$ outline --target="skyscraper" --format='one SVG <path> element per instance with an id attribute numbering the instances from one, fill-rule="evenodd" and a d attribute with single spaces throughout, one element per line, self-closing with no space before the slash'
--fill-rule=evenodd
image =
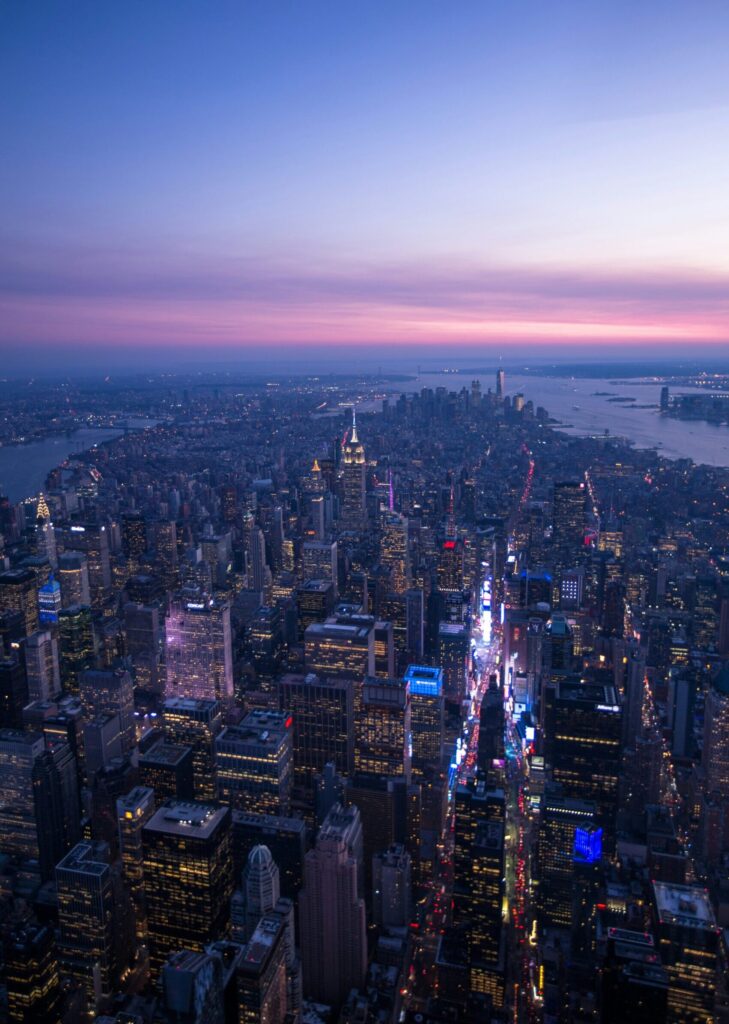
<path id="1" fill-rule="evenodd" d="M 496 395 L 497 399 L 503 399 L 505 392 L 505 372 L 503 369 L 499 369 L 496 374 Z"/>
<path id="2" fill-rule="evenodd" d="M 81 842 L 61 860 L 56 869 L 56 881 L 60 936 L 59 949 L 62 974 L 72 979 L 84 992 L 87 1012 L 97 1011 L 101 1003 L 112 995 L 118 981 L 119 967 L 115 929 L 118 923 L 108 848 L 104 843 Z"/>
<path id="3" fill-rule="evenodd" d="M 135 744 L 134 703 L 134 691 L 132 679 L 129 671 L 123 668 L 97 670 L 87 669 L 79 673 L 79 693 L 85 715 L 89 720 L 100 715 L 118 715 L 122 749 L 123 754 L 129 753 Z"/>
<path id="4" fill-rule="evenodd" d="M 585 524 L 585 484 L 580 481 L 561 481 L 554 484 L 553 539 L 554 545 L 567 556 L 576 554 L 583 544 Z"/>
<path id="5" fill-rule="evenodd" d="M 355 721 L 355 772 L 362 775 L 403 777 L 409 783 L 411 768 L 411 706 L 409 684 L 403 680 L 369 677 L 364 680 L 360 709 Z"/>
<path id="6" fill-rule="evenodd" d="M 427 770 L 439 767 L 442 759 L 444 736 L 444 714 L 443 673 L 441 669 L 425 666 L 410 665 L 405 675 L 405 680 L 409 685 L 411 701 L 412 770 L 414 779 L 420 778 Z"/>
<path id="7" fill-rule="evenodd" d="M 129 889 L 135 916 L 135 930 L 138 941 L 144 941 L 147 933 L 146 910 L 143 882 L 143 868 L 144 862 L 142 838 L 143 827 L 151 817 L 155 810 L 155 795 L 152 789 L 142 786 L 137 786 L 126 795 L 118 799 L 116 803 L 120 850 L 125 880 Z"/>
<path id="8" fill-rule="evenodd" d="M 170 953 L 183 948 L 201 951 L 206 943 L 218 938 L 223 934 L 228 919 L 233 880 L 230 836 L 231 812 L 229 808 L 200 802 L 167 801 L 149 820 L 143 828 L 142 837 L 144 855 L 143 880 L 148 919 L 150 962 L 154 975 L 159 971 Z"/>
<path id="9" fill-rule="evenodd" d="M 231 916 L 233 935 L 236 941 L 247 942 L 253 933 L 261 917 L 275 909 L 280 897 L 279 870 L 267 846 L 258 844 L 250 851 L 242 876 L 242 887 L 233 897 Z"/>
<path id="10" fill-rule="evenodd" d="M 56 638 L 50 631 L 42 630 L 31 634 L 23 645 L 28 691 L 28 701 L 47 701 L 57 696 L 60 691 L 60 672 L 58 646 Z"/>
<path id="11" fill-rule="evenodd" d="M 220 702 L 216 700 L 195 700 L 190 698 L 174 697 L 165 701 L 163 708 L 164 726 L 166 739 L 175 745 L 192 747 L 193 775 L 194 791 L 196 798 L 201 800 L 216 799 L 214 746 L 216 738 L 222 728 L 222 710 Z"/>
<path id="12" fill-rule="evenodd" d="M 183 594 L 176 596 L 171 602 L 165 623 L 166 697 L 188 697 L 196 699 L 216 699 L 226 705 L 232 702 L 234 694 L 230 618 L 230 606 L 225 602 L 219 603 L 204 595 Z"/>
<path id="13" fill-rule="evenodd" d="M 364 448 L 358 437 L 356 422 L 356 415 L 353 408 L 352 425 L 349 438 L 343 446 L 343 496 L 341 520 L 344 529 L 356 531 L 364 527 L 366 520 L 366 460 Z"/>
<path id="14" fill-rule="evenodd" d="M 380 547 L 382 564 L 390 570 L 390 589 L 397 594 L 404 594 L 410 585 L 410 565 L 408 535 L 408 521 L 406 517 L 391 512 L 384 517 Z"/>
<path id="15" fill-rule="evenodd" d="M 51 518 L 50 510 L 43 494 L 40 493 L 36 513 L 36 545 L 38 554 L 45 558 L 54 570 L 57 565 L 57 551 L 54 528 Z"/>
<path id="16" fill-rule="evenodd" d="M 309 997 L 334 1006 L 340 1006 L 351 989 L 360 987 L 364 981 L 367 962 L 365 904 L 359 893 L 358 863 L 348 844 L 345 827 L 333 823 L 335 816 L 331 811 L 318 834 L 316 845 L 306 856 L 304 888 L 300 895 L 299 904 L 304 991 Z"/>
<path id="17" fill-rule="evenodd" d="M 28 569 L 17 568 L 0 572 L 0 613 L 8 611 L 20 611 L 24 618 L 26 636 L 38 629 L 39 621 L 36 591 L 37 583 L 35 573 Z"/>
<path id="18" fill-rule="evenodd" d="M 215 763 L 218 798 L 238 810 L 285 815 L 289 813 L 293 776 L 292 719 L 288 712 L 274 712 L 254 710 L 247 715 L 241 724 L 226 726 L 215 739 Z"/>
<path id="19" fill-rule="evenodd" d="M 652 885 L 654 922 L 661 957 L 669 975 L 668 1007 L 670 1020 L 686 1024 L 701 1024 L 714 1019 L 720 935 L 715 916 L 707 891 L 697 886 L 673 885 L 654 881 Z"/>

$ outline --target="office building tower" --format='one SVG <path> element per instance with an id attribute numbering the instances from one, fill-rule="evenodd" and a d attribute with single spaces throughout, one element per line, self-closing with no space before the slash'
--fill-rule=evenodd
<path id="1" fill-rule="evenodd" d="M 472 867 L 465 907 L 468 922 L 469 980 L 471 991 L 490 996 L 495 1007 L 502 1007 L 504 1000 L 504 950 L 502 932 L 502 908 L 505 885 L 504 826 L 503 821 L 482 821 L 477 826 L 471 850 Z"/>
<path id="2" fill-rule="evenodd" d="M 63 530 L 62 538 L 64 551 L 79 551 L 85 554 L 87 561 L 92 607 L 100 608 L 111 589 L 112 582 L 109 531 L 108 527 L 101 523 L 88 523 L 84 524 L 74 523 Z"/>
<path id="3" fill-rule="evenodd" d="M 335 599 L 338 591 L 338 547 L 336 541 L 329 543 L 321 541 L 306 541 L 302 547 L 302 572 L 304 580 L 319 580 L 331 583 L 332 591 Z"/>
<path id="4" fill-rule="evenodd" d="M 282 896 L 295 900 L 302 885 L 304 861 L 306 846 L 306 829 L 303 819 L 233 811 L 232 840 L 235 876 L 240 877 L 250 853 L 256 845 L 267 845 L 279 869 L 279 877 Z"/>
<path id="5" fill-rule="evenodd" d="M 374 923 L 381 928 L 408 928 L 411 920 L 411 896 L 412 890 L 411 859 L 403 844 L 393 844 L 387 850 L 374 855 L 372 871 L 372 911 Z"/>
<path id="6" fill-rule="evenodd" d="M 585 482 L 575 481 L 562 481 L 554 484 L 553 532 L 552 539 L 556 548 L 566 554 L 579 552 L 584 542 L 585 520 Z"/>
<path id="7" fill-rule="evenodd" d="M 231 1013 L 235 1010 L 238 996 L 226 999 L 225 970 L 225 959 L 211 947 L 203 952 L 187 949 L 172 952 L 160 971 L 160 988 L 163 1015 L 161 1019 L 176 1024 L 226 1024 L 229 1019 L 226 1009 Z M 239 962 L 240 954 L 235 962 Z"/>
<path id="8" fill-rule="evenodd" d="M 393 625 L 390 621 L 378 620 L 374 622 L 375 675 L 384 678 L 392 678 L 395 673 L 395 650 Z"/>
<path id="9" fill-rule="evenodd" d="M 342 826 L 335 823 L 335 807 L 319 831 L 315 847 L 306 855 L 304 887 L 299 898 L 299 905 L 304 992 L 309 997 L 336 1007 L 340 1006 L 352 988 L 359 988 L 364 982 L 367 962 L 365 904 L 359 893 L 359 866 L 348 842 L 351 825 Z"/>
<path id="10" fill-rule="evenodd" d="M 95 647 L 91 611 L 90 607 L 77 605 L 60 611 L 58 623 L 59 663 L 62 687 L 68 693 L 78 693 L 78 676 L 81 671 L 93 667 L 95 656 Z"/>
<path id="11" fill-rule="evenodd" d="M 356 774 L 380 777 L 402 777 L 409 783 L 411 771 L 411 705 L 409 685 L 406 681 L 369 677 L 363 682 L 361 706 L 355 720 L 355 741 L 354 762 Z"/>
<path id="12" fill-rule="evenodd" d="M 499 369 L 496 374 L 496 399 L 503 399 L 505 392 L 505 372 L 503 369 Z"/>
<path id="13" fill-rule="evenodd" d="M 253 933 L 261 917 L 273 911 L 278 903 L 280 896 L 279 870 L 267 846 L 258 844 L 250 851 L 242 876 L 242 887 L 234 893 L 231 908 L 231 926 L 233 937 L 237 942 L 247 942 Z"/>
<path id="14" fill-rule="evenodd" d="M 101 714 L 83 722 L 83 738 L 84 764 L 87 781 L 94 785 L 96 776 L 110 766 L 112 762 L 123 757 L 123 741 L 119 714 Z"/>
<path id="15" fill-rule="evenodd" d="M 44 558 L 54 570 L 57 565 L 57 549 L 54 526 L 51 520 L 51 513 L 44 495 L 40 493 L 36 513 L 35 539 L 38 555 Z"/>
<path id="16" fill-rule="evenodd" d="M 266 563 L 265 540 L 263 532 L 251 517 L 246 526 L 246 563 L 249 589 L 263 595 L 270 580 L 270 571 Z"/>
<path id="17" fill-rule="evenodd" d="M 57 625 L 59 620 L 59 614 L 62 608 L 62 597 L 60 584 L 52 574 L 48 581 L 38 589 L 39 624 L 43 628 L 52 625 Z"/>
<path id="18" fill-rule="evenodd" d="M 464 588 L 464 567 L 463 546 L 461 540 L 454 538 L 447 538 L 441 545 L 438 559 L 437 572 L 438 590 L 444 594 L 460 594 Z"/>
<path id="19" fill-rule="evenodd" d="M 654 928 L 662 961 L 669 974 L 668 1005 L 668 1019 L 683 1024 L 701 1024 L 714 1019 L 720 937 L 720 933 L 708 893 L 704 888 L 653 881 L 653 899 Z"/>
<path id="20" fill-rule="evenodd" d="M 366 460 L 364 448 L 358 436 L 355 411 L 353 410 L 352 426 L 349 438 L 344 444 L 342 453 L 343 495 L 341 514 L 341 525 L 346 530 L 357 531 L 363 529 L 366 523 Z"/>
<path id="21" fill-rule="evenodd" d="M 706 791 L 719 793 L 724 801 L 729 801 L 729 665 L 724 665 L 713 679 L 707 693 L 704 718 L 704 739 L 702 757 Z"/>
<path id="22" fill-rule="evenodd" d="M 296 589 L 297 617 L 298 633 L 299 639 L 304 639 L 307 628 L 314 623 L 322 623 L 329 617 L 334 606 L 335 596 L 334 587 L 329 579 L 308 579 Z"/>
<path id="23" fill-rule="evenodd" d="M 573 913 L 572 896 L 574 877 L 574 863 L 575 835 L 578 830 L 585 832 L 593 828 L 595 817 L 595 804 L 587 801 L 568 798 L 555 789 L 549 788 L 542 798 L 537 846 L 538 876 L 537 903 L 540 922 L 545 926 L 566 927 L 570 925 Z"/>
<path id="24" fill-rule="evenodd" d="M 156 654 L 159 650 L 160 636 L 160 613 L 157 605 L 147 605 L 131 602 L 124 606 L 123 614 L 127 653 L 133 660 L 140 655 Z"/>
<path id="25" fill-rule="evenodd" d="M 121 532 L 122 550 L 126 558 L 137 565 L 147 549 L 147 531 L 145 519 L 141 512 L 128 512 L 121 517 Z"/>
<path id="26" fill-rule="evenodd" d="M 255 710 L 247 715 L 241 724 L 225 727 L 215 739 L 214 751 L 218 798 L 237 810 L 285 815 L 289 813 L 293 775 L 292 717 L 287 711 L 277 712 Z"/>
<path id="27" fill-rule="evenodd" d="M 194 595 L 194 600 L 183 594 L 175 597 L 171 602 L 165 622 L 166 697 L 186 697 L 194 699 L 215 699 L 226 705 L 232 703 L 234 695 L 230 614 L 230 606 L 202 595 Z"/>
<path id="28" fill-rule="evenodd" d="M 201 802 L 167 801 L 143 827 L 142 838 L 144 854 L 143 874 L 149 937 L 150 963 L 154 976 L 160 970 L 169 954 L 183 948 L 201 951 L 206 943 L 223 935 L 227 923 L 233 884 L 230 829 L 231 813 L 229 808 Z"/>
<path id="29" fill-rule="evenodd" d="M 398 594 L 404 594 L 410 585 L 410 567 L 408 529 L 408 522 L 407 518 L 396 513 L 390 513 L 384 516 L 380 546 L 380 555 L 381 563 L 389 570 L 390 578 L 389 586 L 392 592 Z"/>
<path id="30" fill-rule="evenodd" d="M 79 694 L 86 718 L 118 715 L 122 749 L 123 754 L 130 753 L 135 744 L 134 691 L 131 675 L 128 670 L 120 668 L 102 670 L 88 669 L 81 671 L 78 676 Z"/>
<path id="31" fill-rule="evenodd" d="M 429 771 L 440 767 L 443 754 L 444 730 L 444 710 L 443 677 L 442 669 L 417 665 L 409 665 L 404 678 L 409 687 L 411 700 L 412 771 L 413 780 L 419 780 Z"/>
<path id="32" fill-rule="evenodd" d="M 22 715 L 23 709 L 28 702 L 28 688 L 25 670 L 16 653 L 9 657 L 0 658 L 0 727 L 15 728 L 20 728 L 22 724 Z"/>
<path id="33" fill-rule="evenodd" d="M 153 789 L 156 801 L 159 805 L 169 799 L 190 800 L 194 798 L 194 779 L 193 750 L 191 746 L 173 743 L 161 739 L 139 756 L 138 765 L 141 785 Z"/>
<path id="34" fill-rule="evenodd" d="M 423 657 L 425 634 L 424 630 L 425 618 L 425 604 L 423 590 L 419 588 L 414 588 L 406 591 L 404 599 L 405 603 L 405 652 L 408 660 L 419 664 Z"/>
<path id="35" fill-rule="evenodd" d="M 443 690 L 446 701 L 450 703 L 460 703 L 466 695 L 468 674 L 470 670 L 470 633 L 468 627 L 462 623 L 440 622 L 438 629 L 438 663 L 443 672 Z"/>
<path id="36" fill-rule="evenodd" d="M 76 605 L 84 605 L 89 606 L 91 602 L 91 595 L 87 559 L 83 552 L 67 551 L 60 555 L 57 572 L 57 576 L 61 589 L 62 607 L 67 608 Z"/>
<path id="37" fill-rule="evenodd" d="M 152 524 L 152 533 L 155 550 L 156 560 L 160 568 L 163 581 L 166 589 L 173 590 L 179 583 L 179 562 L 177 532 L 176 523 L 172 521 L 160 521 Z"/>
<path id="38" fill-rule="evenodd" d="M 23 645 L 23 649 L 28 690 L 28 701 L 50 701 L 60 693 L 60 669 L 57 639 L 49 630 L 41 630 L 30 635 Z"/>
<path id="39" fill-rule="evenodd" d="M 621 711 L 613 686 L 581 681 L 563 680 L 557 684 L 554 696 L 553 715 L 547 726 L 549 737 L 554 781 L 562 787 L 566 797 L 595 802 L 596 808 L 596 824 L 604 829 L 606 846 L 610 846 L 614 838 L 615 818 L 617 810 L 621 755 Z"/>
<path id="40" fill-rule="evenodd" d="M 80 842 L 58 863 L 55 874 L 58 903 L 59 937 L 59 955 L 62 975 L 67 977 L 82 990 L 87 1013 L 96 1013 L 103 1002 L 111 997 L 118 983 L 119 972 L 118 942 L 115 932 L 119 922 L 108 849 L 105 843 Z"/>
<path id="41" fill-rule="evenodd" d="M 284 649 L 283 615 L 278 605 L 260 607 L 253 616 L 248 629 L 248 642 L 251 660 L 256 672 L 259 688 L 266 691 L 270 690 L 278 673 Z"/>
<path id="42" fill-rule="evenodd" d="M 47 749 L 43 734 L 7 728 L 0 731 L 0 848 L 4 853 L 39 862 L 42 878 L 50 877 L 54 865 L 67 847 L 65 843 L 68 828 L 72 830 L 74 812 L 78 817 L 78 797 L 74 808 L 68 804 L 68 778 L 66 757 L 68 750 L 59 745 L 55 753 Z M 68 826 L 64 825 L 64 814 L 69 816 Z"/>
<path id="43" fill-rule="evenodd" d="M 166 700 L 163 706 L 164 729 L 166 740 L 174 745 L 192 747 L 193 780 L 195 798 L 201 800 L 216 799 L 214 743 L 222 728 L 222 710 L 220 702 L 216 700 L 196 700 L 189 698 L 176 697 Z"/>
<path id="44" fill-rule="evenodd" d="M 18 611 L 23 615 L 26 636 L 31 634 L 37 630 L 39 625 L 36 574 L 29 569 L 16 568 L 0 572 L 0 613 Z"/>
<path id="45" fill-rule="evenodd" d="M 307 670 L 321 676 L 360 679 L 367 675 L 375 675 L 374 625 L 366 616 L 367 622 L 360 624 L 346 624 L 330 621 L 323 623 L 314 623 L 305 630 L 305 660 Z"/>
<path id="46" fill-rule="evenodd" d="M 4 978 L 7 995 L 7 1018 L 10 1024 L 58 1024 L 61 1018 L 61 996 L 56 943 L 52 928 L 46 924 L 28 924 L 13 927 L 4 939 Z"/>
<path id="47" fill-rule="evenodd" d="M 155 811 L 155 793 L 151 788 L 138 786 L 116 801 L 119 844 L 124 876 L 132 902 L 135 920 L 135 933 L 139 942 L 145 941 L 147 929 L 143 877 L 144 860 L 142 838 L 142 830 Z"/>
<path id="48" fill-rule="evenodd" d="M 286 931 L 286 920 L 279 913 L 269 913 L 261 917 L 248 942 L 237 972 L 238 994 L 238 1024 L 284 1024 L 287 1014 Z"/>

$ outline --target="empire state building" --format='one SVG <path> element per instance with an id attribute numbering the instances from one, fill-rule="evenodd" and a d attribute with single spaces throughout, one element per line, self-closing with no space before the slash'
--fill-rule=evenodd
<path id="1" fill-rule="evenodd" d="M 359 530 L 365 527 L 366 519 L 366 460 L 364 448 L 358 437 L 355 412 L 353 409 L 353 419 L 351 432 L 348 440 L 343 447 L 343 493 L 342 526 L 348 530 Z"/>

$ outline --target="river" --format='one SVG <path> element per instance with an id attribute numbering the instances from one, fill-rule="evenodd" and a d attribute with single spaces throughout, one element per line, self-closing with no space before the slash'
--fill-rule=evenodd
<path id="1" fill-rule="evenodd" d="M 603 435 L 607 429 L 612 435 L 626 438 L 638 448 L 655 448 L 666 458 L 691 458 L 694 462 L 729 468 L 729 426 L 677 419 L 658 415 L 657 409 L 660 399 L 661 384 L 630 382 L 613 383 L 610 379 L 526 376 L 507 373 L 505 391 L 510 396 L 520 392 L 536 406 L 542 405 L 561 425 L 556 428 L 580 436 Z M 418 391 L 423 387 L 445 387 L 449 390 L 459 390 L 464 386 L 469 387 L 472 379 L 480 380 L 483 394 L 490 388 L 495 391 L 495 374 L 423 373 L 406 385 L 392 385 L 395 393 Z M 692 393 L 702 390 L 683 386 L 672 389 L 672 393 Z M 636 402 L 610 402 L 613 397 L 634 398 Z M 655 406 L 641 409 L 636 406 Z"/>
<path id="2" fill-rule="evenodd" d="M 46 437 L 41 440 L 23 444 L 0 447 L 0 495 L 4 495 L 14 504 L 36 495 L 44 488 L 48 473 L 72 455 L 77 454 L 101 443 L 121 436 L 125 431 L 120 428 L 81 428 L 70 435 L 65 434 Z M 136 423 L 131 421 L 130 426 L 140 428 L 153 425 L 152 421 L 140 421 Z"/>

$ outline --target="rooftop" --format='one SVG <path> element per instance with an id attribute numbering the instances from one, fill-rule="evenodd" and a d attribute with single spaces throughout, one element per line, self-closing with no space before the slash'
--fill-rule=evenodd
<path id="1" fill-rule="evenodd" d="M 653 881 L 653 887 L 660 924 L 675 924 L 685 927 L 704 930 L 717 931 L 716 921 L 707 890 L 697 886 L 687 886 Z"/>
<path id="2" fill-rule="evenodd" d="M 228 808 L 212 803 L 193 801 L 170 800 L 159 808 L 146 825 L 145 830 L 168 833 L 166 834 L 198 838 L 207 838 L 211 836 L 229 812 Z"/>

